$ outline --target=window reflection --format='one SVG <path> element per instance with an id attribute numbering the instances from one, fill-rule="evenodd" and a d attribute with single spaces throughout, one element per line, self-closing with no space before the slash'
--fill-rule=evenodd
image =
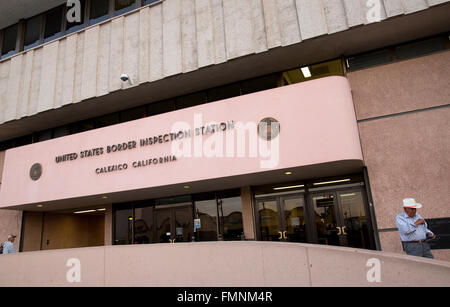
<path id="1" fill-rule="evenodd" d="M 18 24 L 13 25 L 7 28 L 3 31 L 3 41 L 1 53 L 1 58 L 6 57 L 11 55 L 15 53 L 16 47 L 16 43 L 18 31 Z"/>
<path id="2" fill-rule="evenodd" d="M 218 199 L 219 211 L 220 216 L 221 232 L 223 240 L 227 241 L 236 240 L 241 240 L 243 233 L 242 208 L 241 196 L 235 197 L 224 198 Z"/>
<path id="3" fill-rule="evenodd" d="M 96 0 L 90 2 L 90 9 L 89 18 L 90 16 L 89 24 L 92 25 L 105 20 L 108 18 L 109 10 L 109 0 Z"/>
<path id="4" fill-rule="evenodd" d="M 153 243 L 153 222 L 154 212 L 153 207 L 145 207 L 141 208 L 135 208 L 134 235 L 134 244 L 144 244 Z"/>
<path id="5" fill-rule="evenodd" d="M 114 244 L 119 245 L 132 244 L 132 226 L 133 222 L 132 213 L 132 208 L 126 208 L 124 209 L 116 210 L 114 218 L 115 218 L 114 238 Z"/>
<path id="6" fill-rule="evenodd" d="M 56 38 L 61 35 L 62 30 L 63 10 L 63 6 L 61 6 L 57 8 L 48 12 L 45 17 L 45 25 L 44 38 L 44 42 L 47 42 L 51 40 Z"/>
<path id="7" fill-rule="evenodd" d="M 24 42 L 24 50 L 26 50 L 33 47 L 38 45 L 40 42 L 40 34 L 41 30 L 42 16 L 40 15 L 35 17 L 31 18 L 26 21 L 25 33 Z"/>
<path id="8" fill-rule="evenodd" d="M 115 11 L 114 15 L 119 15 L 136 8 L 136 0 L 115 0 L 115 5 L 114 7 Z"/>
<path id="9" fill-rule="evenodd" d="M 200 241 L 216 241 L 218 237 L 217 230 L 217 208 L 216 201 L 214 195 L 212 195 L 212 199 L 206 200 L 195 201 L 196 214 L 196 218 L 200 219 L 200 223 L 201 227 L 195 231 L 197 234 L 196 239 Z"/>

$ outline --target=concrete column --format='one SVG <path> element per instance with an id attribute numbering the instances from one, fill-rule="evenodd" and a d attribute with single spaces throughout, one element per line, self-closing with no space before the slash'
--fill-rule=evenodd
<path id="1" fill-rule="evenodd" d="M 255 227 L 255 223 L 252 196 L 251 187 L 242 187 L 241 190 L 242 209 L 243 221 L 243 226 L 245 238 L 247 240 L 253 240 L 256 238 Z"/>
<path id="2" fill-rule="evenodd" d="M 113 245 L 112 239 L 113 235 L 113 217 L 112 206 L 111 204 L 105 206 L 106 209 L 105 214 L 104 233 L 104 245 L 107 246 Z"/>

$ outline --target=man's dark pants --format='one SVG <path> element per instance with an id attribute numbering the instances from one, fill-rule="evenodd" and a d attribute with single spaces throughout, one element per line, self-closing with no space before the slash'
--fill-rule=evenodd
<path id="1" fill-rule="evenodd" d="M 428 243 L 422 242 L 424 243 L 407 242 L 403 242 L 403 246 L 404 250 L 408 255 L 424 257 L 433 259 L 434 257 L 431 252 L 431 249 Z"/>

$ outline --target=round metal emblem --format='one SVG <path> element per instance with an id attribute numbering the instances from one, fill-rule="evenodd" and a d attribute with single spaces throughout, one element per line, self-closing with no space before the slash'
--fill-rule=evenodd
<path id="1" fill-rule="evenodd" d="M 36 163 L 31 167 L 30 172 L 30 178 L 34 181 L 36 181 L 41 177 L 42 173 L 42 168 L 41 164 L 37 163 Z"/>
<path id="2" fill-rule="evenodd" d="M 275 138 L 279 135 L 280 131 L 280 124 L 276 119 L 269 117 L 260 121 L 258 129 L 259 136 L 263 139 L 267 141 L 269 141 Z"/>

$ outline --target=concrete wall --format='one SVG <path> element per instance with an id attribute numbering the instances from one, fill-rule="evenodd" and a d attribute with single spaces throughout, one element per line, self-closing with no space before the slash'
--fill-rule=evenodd
<path id="1" fill-rule="evenodd" d="M 351 84 L 358 121 L 365 164 L 368 168 L 377 220 L 378 228 L 383 231 L 395 228 L 395 216 L 402 211 L 402 198 L 412 197 L 424 205 L 418 212 L 426 218 L 437 218 L 450 217 L 450 208 L 448 200 L 450 181 L 450 131 L 448 127 L 450 115 L 448 77 L 450 73 L 450 51 L 351 73 L 347 75 Z M 398 232 L 382 232 L 380 236 L 383 250 L 401 252 L 401 246 Z M 438 259 L 450 260 L 450 250 L 437 250 L 433 252 Z"/>
<path id="2" fill-rule="evenodd" d="M 367 18 L 371 13 L 371 8 L 364 5 L 364 1 L 350 0 L 322 0 L 318 1 L 302 0 L 166 0 L 156 5 L 142 8 L 124 16 L 118 17 L 14 56 L 0 62 L 0 124 L 114 92 L 132 86 L 120 81 L 119 77 L 124 71 L 131 77 L 135 86 L 229 61 L 239 57 L 261 53 L 277 47 L 285 47 L 312 38 L 344 31 L 350 28 L 370 23 Z M 448 0 L 384 0 L 380 5 L 379 17 L 383 20 L 392 17 L 424 10 L 429 7 L 448 2 Z"/>
<path id="3" fill-rule="evenodd" d="M 317 245 L 261 242 L 209 242 L 203 243 L 159 244 L 145 245 L 100 247 L 34 252 L 0 256 L 0 286 L 167 286 L 190 287 L 295 286 L 450 286 L 450 263 L 440 261 L 388 253 Z M 72 264 L 67 265 L 69 259 L 74 258 L 80 260 L 80 283 L 69 283 L 66 278 L 68 271 L 74 268 Z M 367 276 L 378 277 L 379 282 L 368 282 Z M 380 274 L 373 274 L 378 267 Z"/>

